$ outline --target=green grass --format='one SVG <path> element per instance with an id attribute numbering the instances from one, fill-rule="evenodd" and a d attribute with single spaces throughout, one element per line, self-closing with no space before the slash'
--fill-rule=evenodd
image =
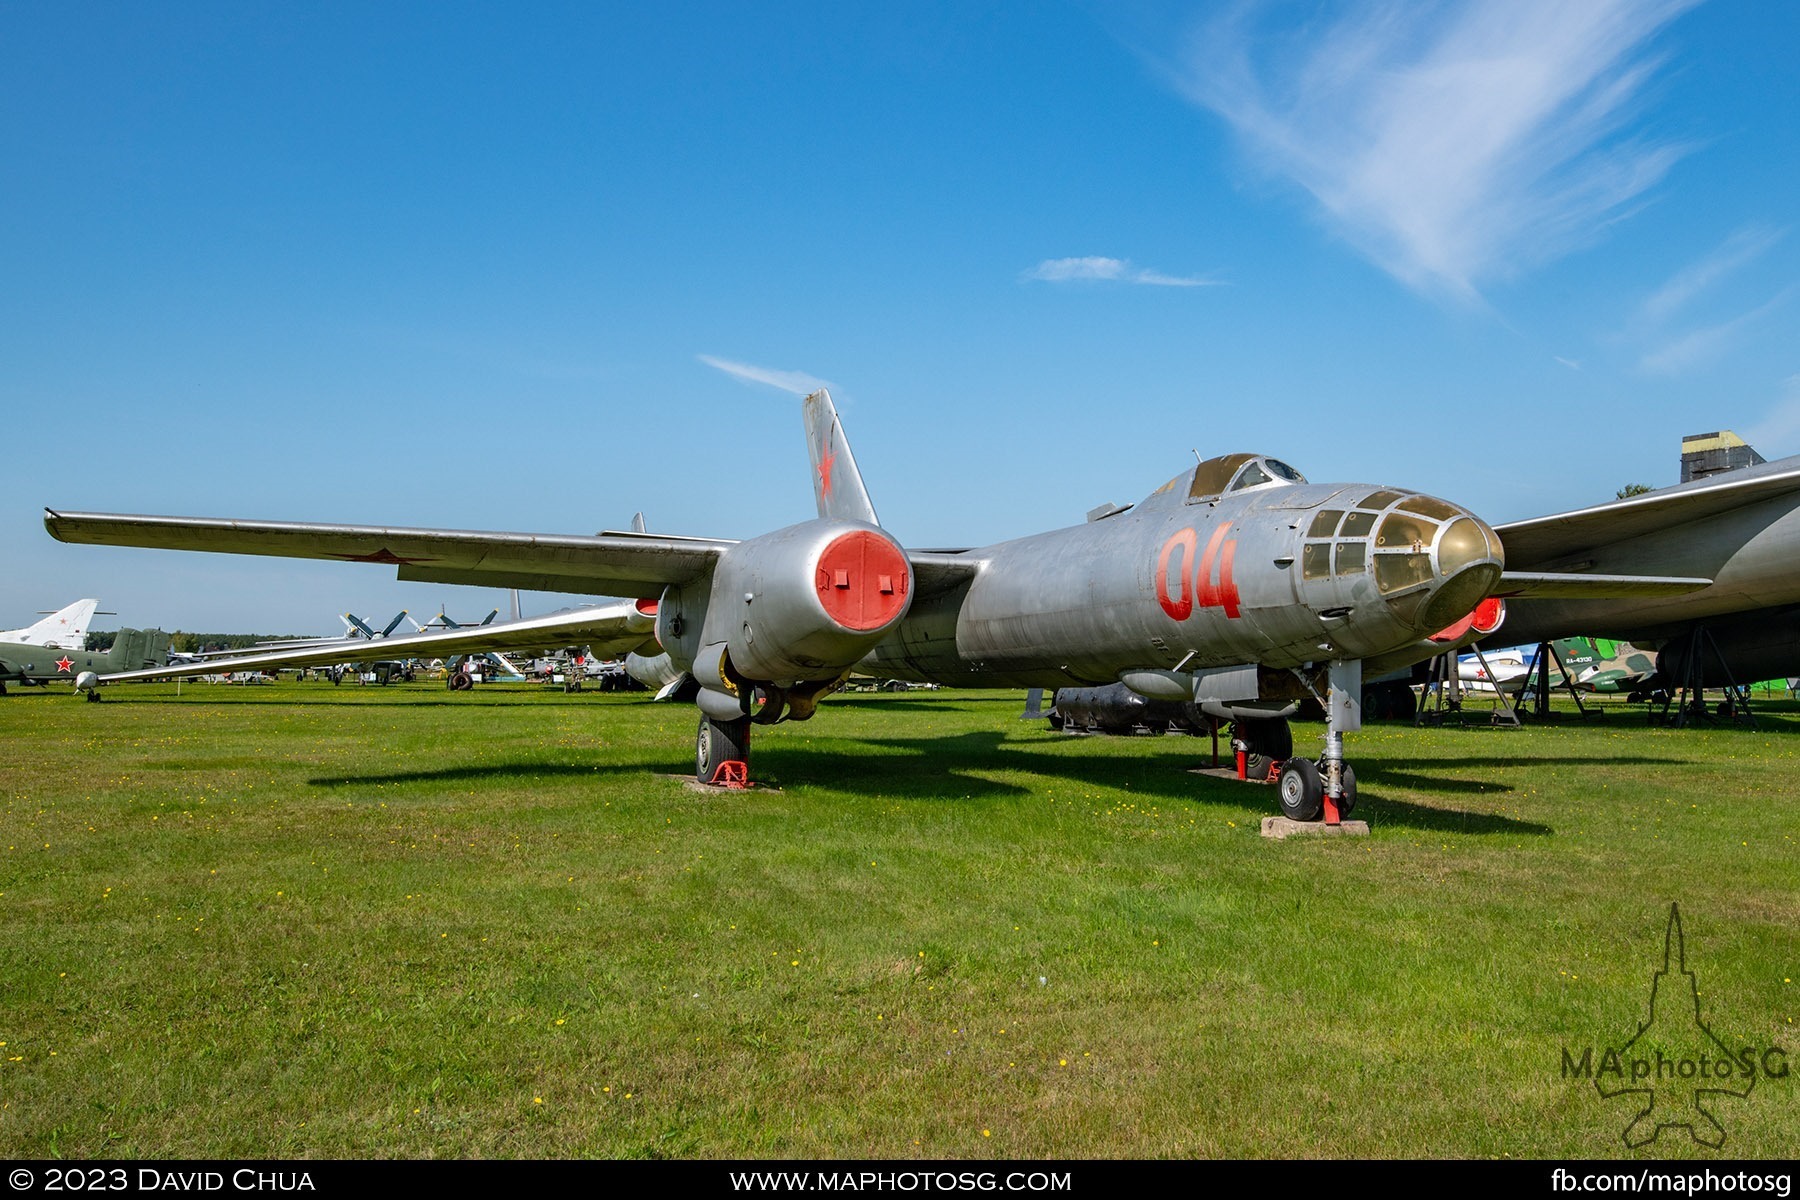
<path id="1" fill-rule="evenodd" d="M 1636 1106 L 1560 1076 L 1561 1049 L 1622 1044 L 1646 1015 L 1670 901 L 1679 901 L 1706 1022 L 1731 1045 L 1781 1045 L 1800 1069 L 1800 811 L 1795 784 L 1800 708 L 1764 705 L 1763 729 L 1652 730 L 1631 713 L 1520 731 L 1376 725 L 1349 739 L 1371 838 L 1262 840 L 1271 790 L 1198 776 L 1205 740 L 1066 738 L 1020 720 L 1018 692 L 834 696 L 813 722 L 757 731 L 750 794 L 690 791 L 693 709 L 615 696 L 295 684 L 236 689 L 191 684 L 109 689 L 107 704 L 18 691 L 1 700 L 0 1156 L 671 1156 L 1610 1156 Z M 1714 1102 L 1734 1157 L 1800 1153 L 1800 1081 L 1790 1076 Z M 1654 1152 L 1705 1158 L 1680 1130 L 1667 1130 Z"/>

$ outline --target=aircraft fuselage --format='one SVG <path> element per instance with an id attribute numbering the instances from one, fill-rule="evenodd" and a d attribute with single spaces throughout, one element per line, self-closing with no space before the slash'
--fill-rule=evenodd
<path id="1" fill-rule="evenodd" d="M 869 669 L 885 675 L 962 686 L 1080 686 L 1110 683 L 1129 671 L 1186 671 L 1247 664 L 1284 668 L 1333 659 L 1358 659 L 1405 645 L 1467 614 L 1500 576 L 1499 546 L 1485 525 L 1459 507 L 1413 493 L 1367 485 L 1291 484 L 1190 500 L 1182 488 L 1167 488 L 1122 514 L 968 552 L 983 565 L 968 583 L 940 594 L 916 597 L 908 615 L 876 649 Z"/>

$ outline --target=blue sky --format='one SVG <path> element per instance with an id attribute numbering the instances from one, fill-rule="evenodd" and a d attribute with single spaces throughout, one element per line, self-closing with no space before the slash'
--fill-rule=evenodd
<path id="1" fill-rule="evenodd" d="M 1571 3 L 1158 5 L 932 4 L 896 5 L 113 5 L 8 3 L 0 16 L 0 401 L 15 458 L 0 487 L 0 624 L 95 594 L 122 624 L 270 632 L 328 631 L 339 611 L 485 613 L 503 594 L 396 583 L 387 568 L 59 545 L 41 531 L 42 507 L 581 533 L 622 526 L 641 508 L 653 530 L 744 538 L 812 515 L 796 388 L 829 382 L 884 522 L 906 545 L 977 545 L 1077 521 L 1095 504 L 1136 500 L 1201 455 L 1251 448 L 1286 458 L 1314 479 L 1396 483 L 1447 496 L 1500 523 L 1605 499 L 1626 482 L 1673 483 L 1682 434 L 1734 427 L 1770 458 L 1800 453 L 1799 9 L 1789 4 Z"/>

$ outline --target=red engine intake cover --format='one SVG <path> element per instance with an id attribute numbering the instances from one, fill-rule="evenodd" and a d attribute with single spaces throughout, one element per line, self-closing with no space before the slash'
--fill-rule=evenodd
<path id="1" fill-rule="evenodd" d="M 854 530 L 831 541 L 819 556 L 815 582 L 816 591 L 827 615 L 846 629 L 861 631 L 878 629 L 892 622 L 905 606 L 910 580 L 910 566 L 902 550 L 889 539 L 871 530 Z"/>
<path id="2" fill-rule="evenodd" d="M 1505 615 L 1505 602 L 1502 598 L 1490 597 L 1485 599 L 1466 617 L 1443 630 L 1431 636 L 1430 640 L 1443 644 L 1461 641 L 1470 631 L 1482 636 L 1492 634 L 1502 625 Z"/>

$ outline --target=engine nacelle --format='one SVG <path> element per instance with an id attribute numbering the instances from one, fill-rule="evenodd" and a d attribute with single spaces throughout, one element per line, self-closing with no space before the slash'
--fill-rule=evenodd
<path id="1" fill-rule="evenodd" d="M 704 687 L 712 687 L 711 677 L 781 685 L 835 679 L 861 659 L 906 615 L 913 593 L 913 574 L 904 550 L 877 526 L 820 518 L 731 546 L 721 554 L 708 581 L 666 591 L 658 607 L 657 637 L 674 661 L 694 673 Z"/>

